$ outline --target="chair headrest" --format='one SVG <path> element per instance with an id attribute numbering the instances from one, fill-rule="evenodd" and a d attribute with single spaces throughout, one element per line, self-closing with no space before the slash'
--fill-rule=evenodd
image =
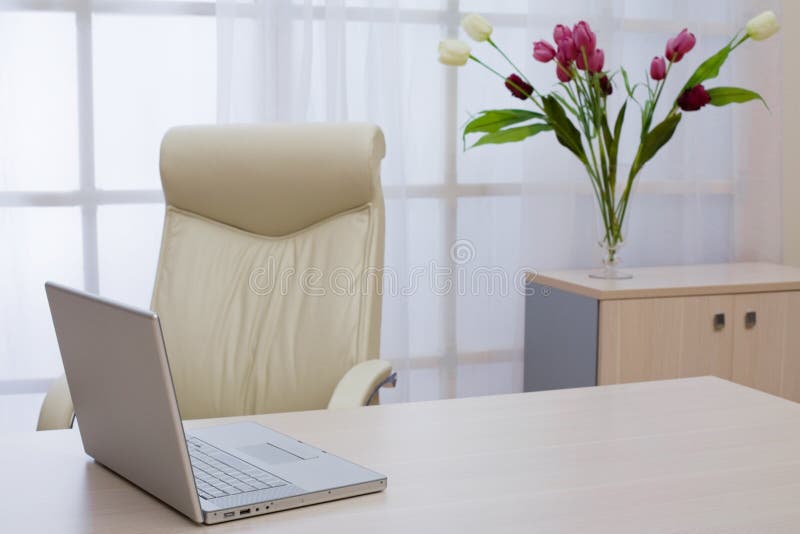
<path id="1" fill-rule="evenodd" d="M 369 203 L 380 190 L 380 162 L 386 153 L 382 131 L 376 125 L 360 123 L 311 123 L 305 124 L 234 125 L 185 126 L 173 128 L 166 133 L 161 145 L 160 168 L 163 189 L 167 204 L 247 231 L 266 236 L 282 236 L 302 229 L 331 216 Z"/>

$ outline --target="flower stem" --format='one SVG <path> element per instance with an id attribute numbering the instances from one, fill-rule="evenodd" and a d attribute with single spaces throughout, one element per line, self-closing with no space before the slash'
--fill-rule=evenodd
<path id="1" fill-rule="evenodd" d="M 530 100 L 543 112 L 543 106 L 534 98 L 532 94 L 528 94 L 524 89 L 520 87 L 512 81 L 507 79 L 506 77 L 479 59 L 474 56 L 470 54 L 469 58 L 476 62 L 508 83 L 523 94 L 527 94 L 527 97 Z"/>
<path id="2" fill-rule="evenodd" d="M 503 51 L 503 50 L 496 45 L 491 38 L 488 38 L 487 41 L 493 48 L 499 52 L 502 56 L 517 72 L 527 83 L 532 85 L 530 81 L 526 76 L 514 63 Z"/>

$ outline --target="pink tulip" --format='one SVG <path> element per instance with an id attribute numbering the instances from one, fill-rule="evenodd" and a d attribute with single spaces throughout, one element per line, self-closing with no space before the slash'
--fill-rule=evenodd
<path id="1" fill-rule="evenodd" d="M 557 62 L 556 71 L 557 77 L 561 82 L 565 83 L 569 82 L 572 78 L 571 72 L 569 66 L 569 64 L 565 64 L 559 61 Z"/>
<path id="2" fill-rule="evenodd" d="M 561 24 L 559 24 L 554 27 L 553 38 L 554 42 L 557 44 L 561 41 L 566 38 L 572 38 L 572 32 L 569 27 Z"/>
<path id="3" fill-rule="evenodd" d="M 533 43 L 533 56 L 536 60 L 541 62 L 546 63 L 550 61 L 555 57 L 556 53 L 556 49 L 549 43 L 543 40 Z"/>
<path id="4" fill-rule="evenodd" d="M 665 55 L 668 61 L 673 62 L 679 62 L 685 54 L 692 50 L 695 45 L 696 41 L 694 34 L 688 32 L 688 31 L 685 27 L 678 35 L 668 40 L 665 51 Z"/>
<path id="5" fill-rule="evenodd" d="M 581 56 L 584 51 L 587 56 L 590 56 L 594 51 L 596 47 L 596 35 L 591 29 L 588 23 L 581 21 L 574 26 L 572 35 L 576 48 L 579 52 Z"/>
<path id="6" fill-rule="evenodd" d="M 590 72 L 601 72 L 604 64 L 604 53 L 602 49 L 596 49 L 588 58 L 588 66 Z M 585 70 L 586 68 L 582 54 L 576 58 L 576 66 L 581 70 Z"/>
<path id="7" fill-rule="evenodd" d="M 566 64 L 570 63 L 576 59 L 577 55 L 577 50 L 571 37 L 567 37 L 557 43 L 558 47 L 557 56 L 556 56 L 559 61 Z"/>
<path id="8" fill-rule="evenodd" d="M 663 57 L 654 57 L 651 62 L 650 69 L 650 75 L 653 80 L 659 81 L 664 79 L 666 74 L 666 65 L 665 61 Z"/>

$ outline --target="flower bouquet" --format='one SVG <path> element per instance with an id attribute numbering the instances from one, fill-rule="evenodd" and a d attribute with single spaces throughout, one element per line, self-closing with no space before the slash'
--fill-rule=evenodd
<path id="1" fill-rule="evenodd" d="M 685 28 L 667 41 L 663 56 L 655 56 L 650 63 L 649 75 L 644 82 L 632 84 L 625 68 L 612 72 L 604 70 L 605 56 L 590 25 L 583 20 L 571 27 L 559 24 L 553 29 L 553 44 L 543 40 L 533 42 L 533 59 L 554 65 L 557 87 L 549 92 L 540 92 L 491 38 L 493 28 L 481 15 L 466 15 L 461 26 L 474 41 L 488 43 L 515 71 L 507 77 L 473 55 L 468 44 L 456 39 L 443 40 L 439 45 L 439 62 L 452 66 L 464 66 L 470 59 L 500 77 L 512 96 L 530 103 L 533 109 L 497 109 L 482 111 L 466 124 L 463 131 L 464 139 L 473 134 L 480 136 L 471 146 L 517 142 L 544 132 L 552 132 L 559 143 L 578 159 L 588 174 L 598 206 L 603 228 L 600 244 L 604 250 L 603 269 L 591 276 L 616 279 L 631 277 L 619 270 L 617 253 L 623 242 L 623 227 L 634 182 L 640 171 L 671 138 L 682 118 L 682 112 L 698 111 L 706 105 L 719 106 L 756 100 L 766 103 L 758 93 L 738 87 L 706 87 L 705 83 L 715 78 L 731 53 L 748 40 L 764 40 L 780 30 L 774 13 L 767 11 L 753 18 L 728 43 L 698 66 L 675 96 L 666 114 L 659 118 L 655 116 L 666 81 L 673 69 L 695 46 L 696 37 Z M 637 107 L 641 126 L 639 142 L 626 179 L 617 184 L 619 142 L 629 102 Z M 612 94 L 618 74 L 624 86 L 624 100 L 614 116 L 607 106 L 607 97 Z"/>

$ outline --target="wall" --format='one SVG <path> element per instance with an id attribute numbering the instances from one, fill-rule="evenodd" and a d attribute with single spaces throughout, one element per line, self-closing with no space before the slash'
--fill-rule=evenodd
<path id="1" fill-rule="evenodd" d="M 800 266 L 800 149 L 800 131 L 797 126 L 800 121 L 800 99 L 797 94 L 800 83 L 800 63 L 793 52 L 800 49 L 800 33 L 796 29 L 800 24 L 800 3 L 795 0 L 783 0 L 781 20 L 784 56 L 783 79 L 784 92 L 783 99 L 784 114 L 783 127 L 783 257 L 785 263 Z"/>

